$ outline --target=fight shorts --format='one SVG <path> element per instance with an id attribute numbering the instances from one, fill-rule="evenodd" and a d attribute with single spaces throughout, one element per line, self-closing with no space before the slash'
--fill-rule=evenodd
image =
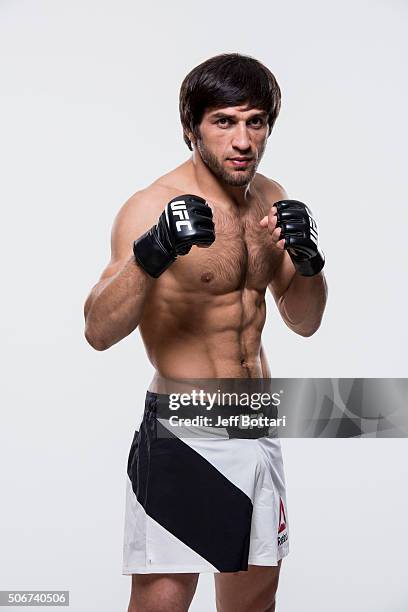
<path id="1" fill-rule="evenodd" d="M 169 396 L 147 391 L 143 417 L 139 429 L 135 433 L 128 457 L 122 574 L 229 572 L 248 571 L 248 565 L 275 566 L 289 551 L 289 533 L 285 489 L 285 479 L 279 438 L 266 436 L 253 439 L 234 437 L 224 428 L 211 437 L 182 437 L 164 428 L 157 412 L 159 404 L 168 401 Z"/>

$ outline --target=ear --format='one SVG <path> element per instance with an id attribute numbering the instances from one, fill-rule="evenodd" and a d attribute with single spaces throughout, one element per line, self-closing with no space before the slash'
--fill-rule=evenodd
<path id="1" fill-rule="evenodd" d="M 192 131 L 188 131 L 187 134 L 188 137 L 192 144 L 196 145 L 196 138 Z"/>

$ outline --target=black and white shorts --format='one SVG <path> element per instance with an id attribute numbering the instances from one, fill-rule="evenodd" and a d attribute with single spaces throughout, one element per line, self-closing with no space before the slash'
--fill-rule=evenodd
<path id="1" fill-rule="evenodd" d="M 252 440 L 225 436 L 181 438 L 174 434 L 160 435 L 162 424 L 157 416 L 157 405 L 169 397 L 147 391 L 143 420 L 134 436 L 128 459 L 123 557 L 123 574 L 227 572 L 247 571 L 248 565 L 275 566 L 289 551 L 289 533 L 285 491 L 285 481 L 280 440 L 275 437 L 260 437 Z"/>

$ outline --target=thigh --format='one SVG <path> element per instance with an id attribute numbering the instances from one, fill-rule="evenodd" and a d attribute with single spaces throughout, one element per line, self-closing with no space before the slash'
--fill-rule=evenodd
<path id="1" fill-rule="evenodd" d="M 177 573 L 157 574 L 132 574 L 132 584 L 131 595 L 128 612 L 166 612 L 170 610 L 173 612 L 186 612 L 189 608 L 191 602 L 196 590 L 199 574 L 195 573 Z"/>
<path id="2" fill-rule="evenodd" d="M 234 573 L 220 573 L 214 575 L 215 588 L 217 608 L 217 612 L 273 612 L 275 609 L 275 595 L 278 585 L 281 563 L 281 559 L 276 566 L 264 566 L 248 565 L 248 571 L 242 571 Z"/>

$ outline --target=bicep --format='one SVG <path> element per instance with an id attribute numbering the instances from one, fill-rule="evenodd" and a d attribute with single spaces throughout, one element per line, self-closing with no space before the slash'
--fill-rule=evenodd
<path id="1" fill-rule="evenodd" d="M 110 243 L 111 247 L 111 255 L 109 263 L 102 272 L 99 282 L 115 275 L 127 262 L 133 255 L 133 242 L 139 237 L 154 223 L 155 217 L 151 210 L 148 199 L 142 190 L 135 194 L 125 202 L 118 212 L 115 218 L 112 226 Z"/>
<path id="2" fill-rule="evenodd" d="M 144 233 L 152 224 L 148 200 L 142 191 L 137 192 L 126 201 L 119 210 L 115 218 L 112 226 L 110 242 L 111 251 L 110 260 L 103 270 L 97 282 L 92 288 L 85 305 L 85 310 L 89 309 L 89 304 L 92 300 L 95 294 L 99 294 L 102 289 L 108 284 L 109 280 L 121 270 L 133 255 L 133 244 L 134 240 Z"/>
<path id="3" fill-rule="evenodd" d="M 86 300 L 84 308 L 84 313 L 86 317 L 95 297 L 97 297 L 104 288 L 110 281 L 126 264 L 133 256 L 133 244 L 134 240 L 142 235 L 154 222 L 157 215 L 157 203 L 151 201 L 151 199 L 143 189 L 133 195 L 122 205 L 115 218 L 112 226 L 111 235 L 111 253 L 110 260 L 103 270 L 98 280 L 91 290 Z"/>

